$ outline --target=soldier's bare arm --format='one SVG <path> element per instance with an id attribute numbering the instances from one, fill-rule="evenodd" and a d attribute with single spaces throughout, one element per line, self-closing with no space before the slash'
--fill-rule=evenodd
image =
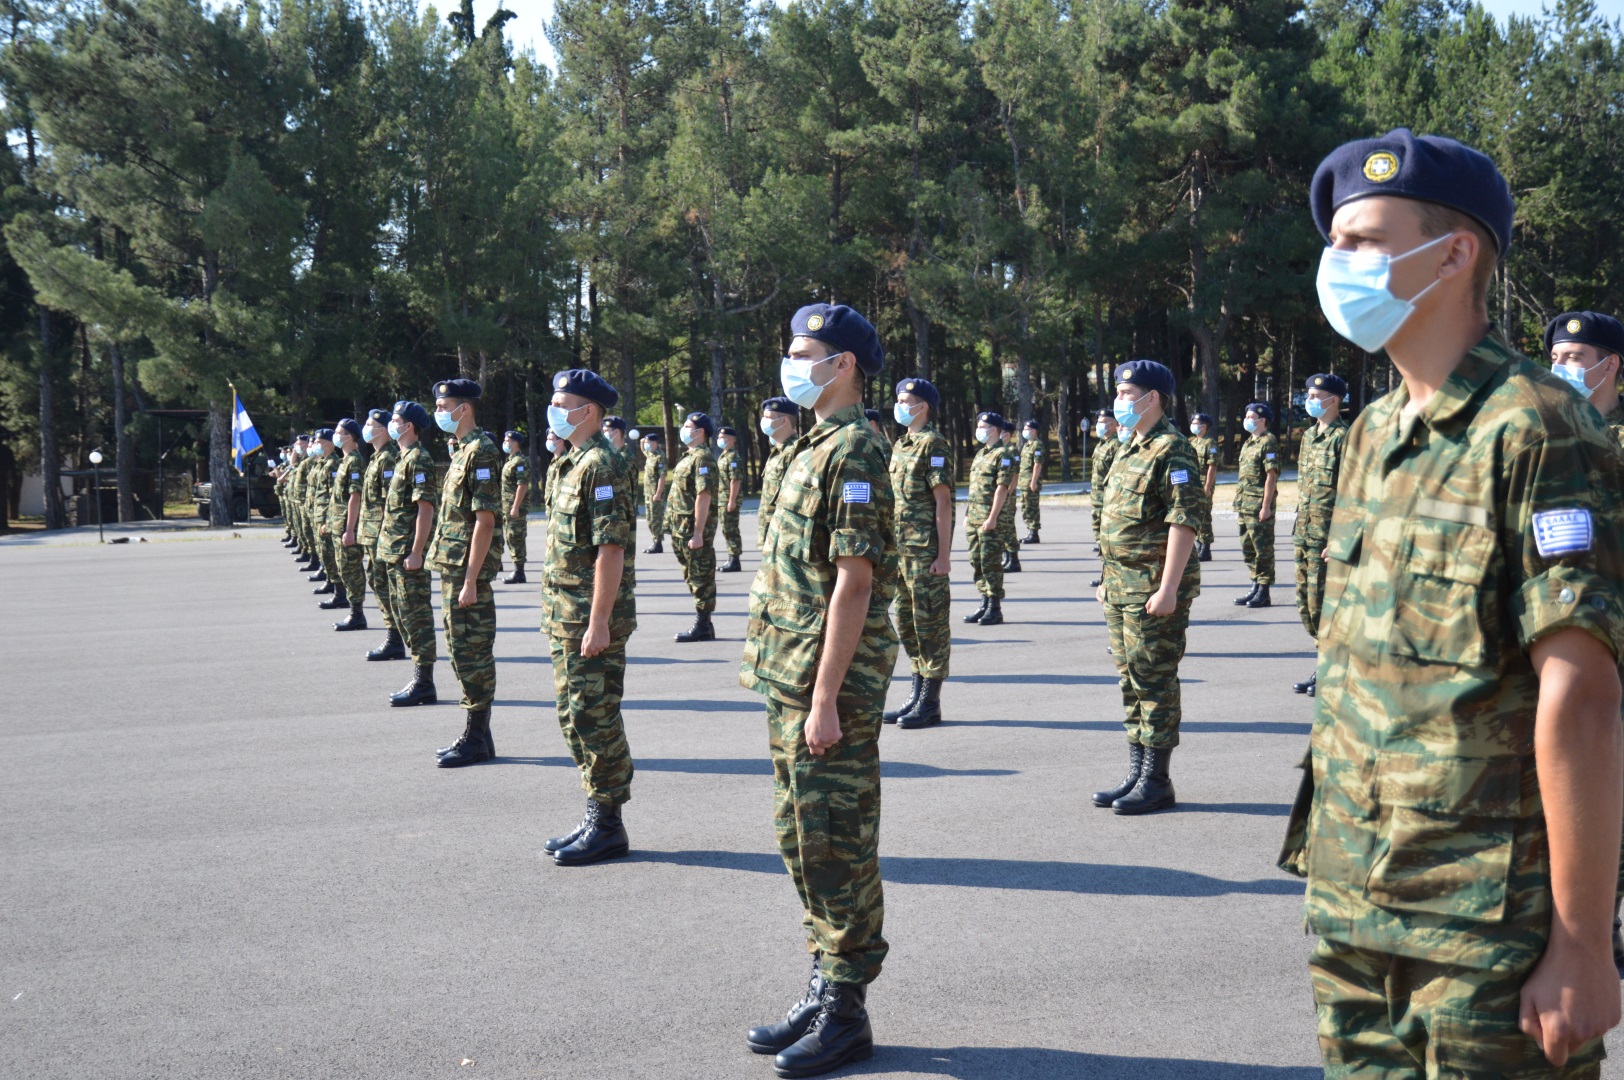
<path id="1" fill-rule="evenodd" d="M 1624 799 L 1624 760 L 1619 720 L 1620 686 L 1612 652 L 1588 631 L 1568 626 L 1536 641 L 1528 651 L 1540 684 L 1534 736 L 1534 753 L 1548 832 L 1553 914 L 1548 948 L 1521 990 L 1521 1029 L 1539 1044 L 1552 1065 L 1562 1066 L 1574 1050 L 1620 1023 L 1620 983 L 1612 961 L 1610 940 Z"/>
<path id="2" fill-rule="evenodd" d="M 824 645 L 813 687 L 810 712 L 805 727 L 805 738 L 809 751 L 820 756 L 842 737 L 837 708 L 837 698 L 862 635 L 873 585 L 874 564 L 859 555 L 835 558 L 836 579 L 826 618 Z"/>
<path id="3" fill-rule="evenodd" d="M 588 626 L 582 641 L 581 654 L 589 658 L 597 656 L 608 647 L 610 619 L 623 577 L 625 549 L 620 545 L 599 544 L 597 550 L 594 573 L 594 585 Z"/>
<path id="4" fill-rule="evenodd" d="M 471 607 L 477 600 L 478 577 L 493 539 L 495 519 L 494 512 L 479 509 L 475 514 L 475 524 L 470 544 L 468 561 L 465 570 L 465 577 L 458 596 L 458 607 Z"/>
<path id="5" fill-rule="evenodd" d="M 1260 522 L 1269 520 L 1274 515 L 1275 499 L 1278 477 L 1278 472 L 1272 469 L 1265 471 L 1265 478 L 1263 502 L 1257 517 Z"/>
<path id="6" fill-rule="evenodd" d="M 742 491 L 742 480 L 735 478 L 730 480 L 727 510 L 730 512 L 735 512 L 739 509 Z"/>
<path id="7" fill-rule="evenodd" d="M 517 518 L 525 516 L 525 508 L 528 495 L 528 483 L 520 482 L 516 487 L 513 501 L 508 511 L 509 518 Z"/>
<path id="8" fill-rule="evenodd" d="M 1188 559 L 1194 547 L 1195 533 L 1191 527 L 1176 524 L 1169 526 L 1167 553 L 1158 589 L 1147 601 L 1145 607 L 1148 614 L 1155 616 L 1165 616 L 1173 614 L 1178 604 L 1178 591 Z"/>
<path id="9" fill-rule="evenodd" d="M 953 517 L 951 488 L 944 484 L 938 484 L 932 490 L 935 502 L 935 523 L 937 535 L 937 555 L 930 568 L 932 574 L 938 576 L 946 576 L 950 574 L 950 557 Z"/>
<path id="10" fill-rule="evenodd" d="M 987 518 L 982 527 L 982 532 L 991 533 L 996 531 L 1003 507 L 1007 501 L 1013 485 L 1007 484 L 995 487 L 992 504 Z"/>
<path id="11" fill-rule="evenodd" d="M 697 550 L 704 546 L 704 533 L 710 510 L 712 497 L 708 489 L 699 493 L 695 499 L 694 518 L 694 534 L 688 541 L 689 549 Z"/>
<path id="12" fill-rule="evenodd" d="M 435 508 L 432 503 L 420 500 L 417 504 L 417 514 L 412 548 L 404 563 L 405 569 L 415 572 L 422 569 L 424 554 L 432 536 Z"/>

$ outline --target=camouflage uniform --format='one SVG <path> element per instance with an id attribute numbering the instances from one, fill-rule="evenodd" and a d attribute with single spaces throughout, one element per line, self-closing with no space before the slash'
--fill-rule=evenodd
<path id="1" fill-rule="evenodd" d="M 1271 431 L 1260 435 L 1253 434 L 1243 446 L 1239 459 L 1239 478 L 1233 508 L 1238 513 L 1242 551 L 1252 582 L 1263 585 L 1272 585 L 1275 578 L 1275 514 L 1266 521 L 1258 522 L 1258 515 L 1263 505 L 1267 471 L 1279 474 L 1280 464 L 1278 460 L 1279 440 Z"/>
<path id="2" fill-rule="evenodd" d="M 1327 566 L 1322 555 L 1327 540 L 1347 433 L 1347 423 L 1339 417 L 1329 425 L 1314 424 L 1305 432 L 1300 445 L 1298 462 L 1299 494 L 1296 522 L 1293 529 L 1297 608 L 1304 627 L 1311 637 L 1317 639 Z"/>
<path id="3" fill-rule="evenodd" d="M 359 547 L 366 558 L 367 581 L 371 586 L 375 601 L 387 627 L 399 631 L 391 609 L 387 564 L 378 556 L 377 549 L 388 489 L 395 475 L 395 466 L 400 457 L 395 442 L 386 441 L 381 449 L 376 450 L 368 463 L 362 482 L 362 503 L 357 533 Z"/>
<path id="4" fill-rule="evenodd" d="M 792 458 L 790 448 L 794 445 L 793 441 L 773 448 L 763 466 L 761 477 L 761 491 L 758 509 L 758 549 L 764 548 L 768 529 L 783 476 Z"/>
<path id="5" fill-rule="evenodd" d="M 309 546 L 303 514 L 303 470 L 306 459 L 301 458 L 292 463 L 288 470 L 282 500 L 283 513 L 289 522 L 294 536 L 302 553 L 308 555 L 313 553 Z"/>
<path id="6" fill-rule="evenodd" d="M 1610 433 L 1621 449 L 1624 450 L 1624 401 L 1621 401 L 1608 413 L 1604 419 Z"/>
<path id="7" fill-rule="evenodd" d="M 300 501 L 299 513 L 305 531 L 307 543 L 305 552 L 320 563 L 322 556 L 319 524 L 315 512 L 315 485 L 323 469 L 322 461 L 314 457 L 308 457 L 301 463 L 299 495 Z"/>
<path id="8" fill-rule="evenodd" d="M 642 469 L 642 481 L 649 528 L 655 545 L 660 543 L 666 530 L 667 499 L 656 497 L 660 481 L 668 469 L 663 447 L 660 452 L 647 455 Z"/>
<path id="9" fill-rule="evenodd" d="M 1022 443 L 1019 461 L 1018 487 L 1021 497 L 1022 521 L 1029 531 L 1036 532 L 1041 528 L 1040 491 L 1033 491 L 1030 486 L 1035 471 L 1038 489 L 1042 488 L 1047 455 L 1041 438 L 1033 438 Z"/>
<path id="10" fill-rule="evenodd" d="M 696 612 L 711 613 L 716 607 L 716 564 L 714 538 L 721 509 L 720 481 L 717 460 L 707 445 L 689 447 L 669 478 L 667 516 L 675 554 L 683 570 L 684 580 L 693 595 Z M 712 497 L 700 548 L 694 551 L 688 547 L 688 541 L 694 535 L 696 503 L 700 493 L 708 491 Z"/>
<path id="11" fill-rule="evenodd" d="M 315 457 L 306 490 L 306 504 L 313 522 L 318 544 L 317 548 L 322 568 L 329 582 L 337 586 L 342 583 L 342 576 L 335 557 L 336 544 L 340 538 L 331 535 L 327 520 L 332 486 L 341 461 L 337 453 Z"/>
<path id="12" fill-rule="evenodd" d="M 1172 615 L 1150 616 L 1144 605 L 1161 584 L 1172 525 L 1199 529 L 1202 499 L 1196 458 L 1187 440 L 1165 418 L 1120 449 L 1110 470 L 1103 500 L 1101 542 L 1105 617 L 1122 690 L 1128 743 L 1160 749 L 1177 747 L 1182 713 L 1178 667 L 1184 654 L 1190 607 L 1200 591 L 1199 564 L 1192 554 L 1184 566 Z"/>
<path id="13" fill-rule="evenodd" d="M 790 445 L 791 463 L 779 492 L 750 599 L 750 618 L 740 684 L 767 697 L 768 738 L 774 765 L 775 823 L 781 852 L 802 903 L 808 951 L 817 954 L 826 980 L 848 984 L 872 982 L 889 948 L 882 935 L 884 904 L 877 849 L 880 807 L 879 737 L 883 704 L 895 664 L 898 640 L 887 613 L 896 584 L 897 552 L 892 528 L 893 496 L 886 465 L 887 447 L 868 424 L 862 406 L 854 405 L 834 413 Z M 837 576 L 835 558 L 864 557 L 876 565 L 866 621 L 836 702 L 843 737 L 819 757 L 810 753 L 803 739 L 823 642 L 824 623 Z"/>
<path id="14" fill-rule="evenodd" d="M 350 495 L 362 493 L 366 463 L 357 449 L 337 460 L 332 474 L 326 520 L 342 585 L 351 605 L 362 603 L 365 595 L 366 579 L 362 548 L 359 541 L 359 514 L 357 522 L 357 542 L 348 546 L 343 543 Z"/>
<path id="15" fill-rule="evenodd" d="M 1001 526 L 991 533 L 984 533 L 981 528 L 991 511 L 997 487 L 1006 487 L 1015 477 L 1015 463 L 1010 447 L 1003 443 L 983 445 L 973 460 L 970 474 L 966 520 L 969 557 L 977 588 L 983 596 L 1000 601 L 1004 596 L 1003 554 L 1006 549 Z M 1010 496 L 1005 504 L 1006 509 L 1015 501 Z"/>
<path id="16" fill-rule="evenodd" d="M 895 499 L 895 530 L 900 566 L 897 594 L 897 628 L 902 644 L 910 658 L 913 673 L 928 679 L 947 679 L 949 672 L 950 642 L 950 577 L 931 573 L 930 567 L 939 554 L 934 487 L 944 485 L 948 488 L 950 516 L 956 509 L 952 496 L 954 472 L 951 447 L 931 422 L 925 424 L 918 433 L 905 432 L 892 447 L 889 472 Z"/>
<path id="17" fill-rule="evenodd" d="M 1209 436 L 1192 436 L 1189 440 L 1192 450 L 1196 455 L 1199 480 L 1202 490 L 1203 503 L 1201 513 L 1201 524 L 1196 538 L 1199 543 L 1211 545 L 1214 541 L 1212 522 L 1213 505 L 1212 498 L 1205 493 L 1205 478 L 1209 468 L 1216 466 L 1218 461 L 1218 445 L 1215 437 Z"/>
<path id="18" fill-rule="evenodd" d="M 419 502 L 438 504 L 438 479 L 432 458 L 419 441 L 400 454 L 387 489 L 377 545 L 377 559 L 387 566 L 391 611 L 395 628 L 401 635 L 407 650 L 417 665 L 432 665 L 437 657 L 431 593 L 431 576 L 425 552 L 424 565 L 416 571 L 405 569 L 405 560 L 411 553 L 415 537 Z"/>
<path id="19" fill-rule="evenodd" d="M 1515 353 L 1492 331 L 1461 362 L 1418 413 L 1406 416 L 1403 386 L 1370 405 L 1352 424 L 1332 523 L 1308 786 L 1294 808 L 1280 865 L 1307 876 L 1306 927 L 1322 939 L 1311 962 L 1326 1075 L 1418 1075 L 1424 1059 L 1430 1075 L 1472 1077 L 1598 1077 L 1603 1044 L 1597 1038 L 1556 1071 L 1518 1027 L 1520 988 L 1548 946 L 1552 909 L 1548 838 L 1533 747 L 1539 687 L 1527 650 L 1545 634 L 1577 626 L 1624 654 L 1624 554 L 1620 550 L 1624 469 L 1598 416 L 1563 384 Z"/>
<path id="20" fill-rule="evenodd" d="M 1095 540 L 1098 544 L 1101 529 L 1104 501 L 1109 473 L 1121 446 L 1117 438 L 1112 435 L 1104 438 L 1097 438 L 1091 458 L 1091 481 L 1090 494 L 1092 527 Z"/>
<path id="21" fill-rule="evenodd" d="M 720 478 L 720 489 L 718 497 L 722 505 L 722 531 L 729 556 L 736 557 L 742 554 L 742 537 L 740 529 L 740 509 L 729 510 L 725 509 L 730 493 L 730 483 L 737 479 L 741 484 L 740 504 L 742 509 L 743 481 L 742 460 L 736 449 L 723 451 L 717 455 L 717 466 Z"/>
<path id="22" fill-rule="evenodd" d="M 542 632 L 550 638 L 557 713 L 564 738 L 581 776 L 582 787 L 593 800 L 615 807 L 629 800 L 633 765 L 625 735 L 621 704 L 626 666 L 626 642 L 636 626 L 634 541 L 635 535 L 635 476 L 628 461 L 601 433 L 553 461 L 558 479 L 548 523 L 548 541 L 543 574 Z M 599 545 L 621 546 L 625 554 L 624 570 L 608 623 L 609 647 L 590 659 L 582 655 L 581 643 L 590 621 Z"/>
<path id="23" fill-rule="evenodd" d="M 426 562 L 440 573 L 442 589 L 442 621 L 452 668 L 462 687 L 462 707 L 469 710 L 489 709 L 494 698 L 496 678 L 493 650 L 496 627 L 496 608 L 491 583 L 501 566 L 504 510 L 500 503 L 500 453 L 489 437 L 476 427 L 460 439 L 442 488 L 436 526 Z M 478 511 L 490 511 L 495 518 L 489 551 L 477 573 L 476 600 L 469 608 L 458 607 L 457 599 L 464 580 Z"/>
<path id="24" fill-rule="evenodd" d="M 503 532 L 507 552 L 517 568 L 522 569 L 527 559 L 527 535 L 528 519 L 524 511 L 528 509 L 529 491 L 518 515 L 509 515 L 519 484 L 528 483 L 529 466 L 523 451 L 508 455 L 501 471 L 501 495 L 504 519 Z"/>

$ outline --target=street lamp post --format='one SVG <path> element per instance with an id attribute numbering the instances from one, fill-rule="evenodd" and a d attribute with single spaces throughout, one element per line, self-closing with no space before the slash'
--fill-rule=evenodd
<path id="1" fill-rule="evenodd" d="M 103 524 L 100 503 L 99 465 L 105 460 L 99 448 L 91 451 L 88 457 L 93 466 L 93 490 L 92 495 L 96 508 L 96 519 L 98 527 L 98 542 L 104 542 Z"/>

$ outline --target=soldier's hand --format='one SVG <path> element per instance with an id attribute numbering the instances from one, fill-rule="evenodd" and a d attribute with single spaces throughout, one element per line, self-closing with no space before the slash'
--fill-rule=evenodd
<path id="1" fill-rule="evenodd" d="M 596 657 L 608 648 L 609 638 L 607 626 L 590 620 L 587 631 L 582 640 L 581 653 L 583 657 L 589 658 Z"/>
<path id="2" fill-rule="evenodd" d="M 477 600 L 477 581 L 465 579 L 458 594 L 458 608 L 467 608 L 473 606 Z"/>
<path id="3" fill-rule="evenodd" d="M 423 559 L 422 555 L 413 553 L 408 555 L 404 561 L 404 570 L 415 572 L 421 570 L 423 565 Z"/>
<path id="4" fill-rule="evenodd" d="M 816 756 L 820 756 L 839 741 L 843 735 L 837 711 L 832 701 L 826 701 L 814 694 L 810 712 L 804 728 L 804 738 L 809 751 Z"/>
<path id="5" fill-rule="evenodd" d="M 996 519 L 990 516 L 980 530 L 985 534 L 993 534 L 996 530 Z"/>
<path id="6" fill-rule="evenodd" d="M 702 538 L 696 535 L 687 540 L 687 547 L 691 550 L 700 550 L 704 545 Z"/>
<path id="7" fill-rule="evenodd" d="M 1096 587 L 1095 594 L 1095 598 L 1097 602 L 1103 605 L 1105 602 L 1105 590 L 1102 583 L 1100 586 Z"/>
<path id="8" fill-rule="evenodd" d="M 1163 617 L 1173 614 L 1176 608 L 1177 602 L 1176 592 L 1170 591 L 1164 588 L 1160 588 L 1146 601 L 1145 608 L 1148 615 Z"/>
<path id="9" fill-rule="evenodd" d="M 346 547 L 351 547 L 356 545 L 355 532 L 351 529 L 346 529 L 342 538 L 342 544 Z"/>
<path id="10" fill-rule="evenodd" d="M 1619 981 L 1609 948 L 1584 948 L 1564 943 L 1554 934 L 1550 945 L 1521 990 L 1520 1029 L 1538 1044 L 1553 1066 L 1564 1066 L 1572 1052 L 1591 1040 L 1601 1036 L 1619 1023 L 1621 1012 Z"/>
<path id="11" fill-rule="evenodd" d="M 939 555 L 932 563 L 930 567 L 930 574 L 937 576 L 949 576 L 950 572 L 950 557 L 944 553 Z"/>
<path id="12" fill-rule="evenodd" d="M 1268 521 L 1273 515 L 1273 507 L 1265 506 L 1259 509 L 1258 519 L 1259 523 Z"/>

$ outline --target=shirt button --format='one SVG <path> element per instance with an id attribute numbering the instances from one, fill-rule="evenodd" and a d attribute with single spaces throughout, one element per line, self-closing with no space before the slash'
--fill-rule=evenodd
<path id="1" fill-rule="evenodd" d="M 1575 599 L 1575 595 L 1572 589 L 1564 587 L 1559 594 L 1559 600 L 1565 604 L 1571 604 Z"/>

